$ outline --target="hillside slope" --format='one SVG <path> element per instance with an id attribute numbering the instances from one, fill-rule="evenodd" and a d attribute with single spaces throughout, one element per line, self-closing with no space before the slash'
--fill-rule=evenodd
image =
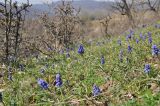
<path id="1" fill-rule="evenodd" d="M 132 30 L 124 35 L 118 38 L 105 39 L 94 41 L 89 41 L 88 43 L 82 44 L 84 48 L 84 54 L 77 54 L 78 47 L 71 50 L 68 50 L 56 55 L 54 59 L 41 55 L 37 58 L 33 57 L 27 60 L 23 60 L 21 63 L 25 65 L 24 70 L 21 66 L 20 69 L 13 68 L 13 67 L 8 70 L 4 67 L 5 73 L 3 80 L 4 80 L 1 89 L 3 89 L 3 98 L 4 102 L 7 106 L 12 104 L 16 104 L 22 106 L 29 106 L 38 105 L 49 106 L 53 105 L 58 106 L 64 105 L 66 106 L 75 105 L 79 105 L 83 106 L 88 105 L 92 106 L 96 105 L 101 106 L 107 106 L 107 104 L 113 106 L 154 106 L 160 106 L 160 28 L 160 24 L 156 24 L 156 26 L 148 26 L 144 28 L 139 29 L 135 31 Z M 153 44 L 157 46 L 158 50 L 153 48 Z"/>

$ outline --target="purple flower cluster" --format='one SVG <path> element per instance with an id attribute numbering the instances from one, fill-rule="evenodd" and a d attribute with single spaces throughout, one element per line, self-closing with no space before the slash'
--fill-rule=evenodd
<path id="1" fill-rule="evenodd" d="M 155 27 L 156 28 L 160 29 L 160 24 L 156 24 Z"/>
<path id="2" fill-rule="evenodd" d="M 67 59 L 68 57 L 69 59 L 70 55 L 67 51 L 66 56 Z"/>
<path id="3" fill-rule="evenodd" d="M 84 54 L 84 49 L 83 45 L 80 45 L 78 49 L 78 53 L 80 54 Z"/>
<path id="4" fill-rule="evenodd" d="M 45 73 L 45 69 L 43 68 L 42 68 L 39 70 L 41 74 L 44 74 Z"/>
<path id="5" fill-rule="evenodd" d="M 122 44 L 120 39 L 118 39 L 117 43 L 118 43 L 120 47 Z"/>
<path id="6" fill-rule="evenodd" d="M 132 38 L 133 34 L 134 36 L 134 31 L 132 30 L 129 31 L 131 32 L 127 35 L 126 39 L 127 41 Z"/>
<path id="7" fill-rule="evenodd" d="M 149 73 L 151 68 L 152 67 L 148 64 L 145 64 L 144 71 L 145 73 Z"/>
<path id="8" fill-rule="evenodd" d="M 159 54 L 159 50 L 157 46 L 155 45 L 153 45 L 152 48 L 152 55 L 155 56 L 153 55 L 158 55 Z"/>
<path id="9" fill-rule="evenodd" d="M 23 64 L 19 64 L 19 67 L 20 71 L 24 71 L 24 65 Z"/>
<path id="10" fill-rule="evenodd" d="M 152 44 L 152 37 L 149 37 L 148 40 L 149 43 Z"/>
<path id="11" fill-rule="evenodd" d="M 100 88 L 94 84 L 93 87 L 93 95 L 96 96 L 100 94 L 101 92 Z"/>
<path id="12" fill-rule="evenodd" d="M 56 75 L 55 86 L 57 87 L 61 87 L 62 86 L 62 82 L 61 75 L 59 73 Z"/>
<path id="13" fill-rule="evenodd" d="M 38 79 L 38 83 L 41 87 L 42 88 L 46 90 L 47 88 L 48 90 L 48 83 L 41 79 Z"/>
<path id="14" fill-rule="evenodd" d="M 143 39 L 143 35 L 144 34 L 140 33 L 140 39 L 144 40 Z"/>
<path id="15" fill-rule="evenodd" d="M 105 60 L 103 55 L 101 58 L 101 64 L 105 64 Z"/>
<path id="16" fill-rule="evenodd" d="M 128 53 L 131 53 L 132 52 L 132 48 L 129 44 L 128 46 Z"/>
<path id="17" fill-rule="evenodd" d="M 137 37 L 136 41 L 137 45 L 139 43 L 139 39 Z"/>

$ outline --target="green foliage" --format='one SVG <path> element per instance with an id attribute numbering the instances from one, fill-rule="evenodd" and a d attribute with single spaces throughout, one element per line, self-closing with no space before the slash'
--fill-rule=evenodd
<path id="1" fill-rule="evenodd" d="M 32 58 L 25 61 L 26 66 L 25 71 L 19 72 L 17 69 L 13 71 L 13 81 L 8 81 L 6 74 L 5 77 L 5 90 L 3 94 L 4 101 L 7 106 L 15 106 L 14 104 L 21 106 L 25 106 L 34 105 L 38 106 L 63 105 L 68 106 L 72 103 L 81 105 L 92 104 L 94 100 L 104 103 L 107 101 L 108 104 L 112 106 L 156 106 L 160 105 L 160 93 L 153 90 L 160 88 L 160 62 L 157 57 L 154 58 L 151 53 L 151 47 L 152 45 L 148 43 L 148 39 L 144 40 L 140 40 L 138 44 L 136 44 L 135 38 L 139 38 L 139 33 L 147 34 L 149 30 L 152 34 L 153 44 L 157 44 L 160 49 L 159 41 L 160 43 L 160 34 L 159 30 L 151 26 L 146 28 L 140 29 L 135 32 L 133 38 L 127 42 L 125 36 L 121 36 L 122 44 L 120 47 L 117 43 L 118 38 L 113 38 L 109 40 L 104 39 L 96 42 L 92 42 L 91 46 L 89 45 L 84 45 L 85 51 L 84 55 L 79 55 L 77 52 L 77 47 L 75 51 L 70 51 L 70 58 L 66 58 L 66 53 L 56 55 L 54 59 L 47 57 L 42 57 L 38 59 Z M 63 85 L 61 88 L 57 88 L 54 86 L 55 76 L 58 72 L 62 75 Z M 93 84 L 100 86 L 103 91 L 98 97 L 92 97 L 92 88 Z M 49 90 L 45 90 L 41 89 L 37 82 L 38 77 L 44 79 L 49 85 Z M 151 70 L 148 74 L 144 73 L 144 64 L 151 64 Z M 44 75 L 38 71 L 46 64 L 50 65 L 45 70 Z M 123 50 L 123 62 L 120 62 L 119 58 L 119 54 L 120 50 Z M 100 61 L 102 54 L 105 59 L 105 64 L 101 65 Z M 158 88 L 152 89 L 148 86 L 153 83 L 156 84 Z M 128 42 L 132 48 L 132 53 L 127 52 Z M 107 85 L 111 80 L 113 83 Z M 127 57 L 130 60 L 127 63 Z M 88 101 L 87 97 L 92 99 Z M 108 86 L 107 88 L 103 88 L 104 86 Z M 55 64 L 53 69 L 52 64 Z"/>

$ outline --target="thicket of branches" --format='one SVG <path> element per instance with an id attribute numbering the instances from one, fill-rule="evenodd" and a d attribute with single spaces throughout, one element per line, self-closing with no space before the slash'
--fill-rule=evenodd
<path id="1" fill-rule="evenodd" d="M 11 57 L 15 57 L 11 59 L 17 60 L 19 51 L 19 48 L 23 38 L 22 37 L 22 33 L 23 23 L 25 19 L 25 15 L 27 11 L 27 10 L 31 5 L 29 4 L 29 0 L 25 4 L 21 4 L 21 6 L 19 6 L 19 5 L 16 1 L 14 2 L 11 0 L 4 0 L 4 1 L 0 3 L 0 28 L 2 32 L 1 35 L 1 47 L 0 47 L 2 51 L 0 51 L 2 54 L 1 53 L 1 58 L 2 58 L 7 62 L 9 61 Z"/>
<path id="2" fill-rule="evenodd" d="M 53 16 L 50 16 L 50 14 L 44 13 L 45 14 L 41 15 L 41 19 L 40 19 L 42 24 L 44 28 L 46 33 L 44 34 L 47 42 L 43 41 L 44 42 L 45 42 L 47 46 L 48 44 L 48 48 L 51 48 L 57 51 L 64 48 L 68 48 L 72 45 L 73 45 L 76 40 L 79 39 L 80 33 L 79 28 L 80 30 L 80 22 L 78 14 L 79 14 L 80 10 L 81 9 L 75 9 L 70 1 L 66 2 L 67 1 L 62 0 L 60 5 L 59 3 L 53 10 L 54 11 Z"/>
<path id="3" fill-rule="evenodd" d="M 132 28 L 136 27 L 136 24 L 134 14 L 136 14 L 136 12 L 144 10 L 149 11 L 147 10 L 152 11 L 156 13 L 158 13 L 159 12 L 160 0 L 115 0 L 114 3 L 115 4 L 111 7 L 115 10 L 116 10 L 122 14 L 120 15 L 125 15 L 127 16 L 131 26 L 132 26 Z M 137 11 L 137 8 L 141 8 L 139 9 Z"/>

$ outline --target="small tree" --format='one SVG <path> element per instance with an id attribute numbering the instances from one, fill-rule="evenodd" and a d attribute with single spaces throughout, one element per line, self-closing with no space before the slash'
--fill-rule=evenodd
<path id="1" fill-rule="evenodd" d="M 75 39 L 78 38 L 79 34 L 78 29 L 79 23 L 80 23 L 78 15 L 80 11 L 79 9 L 77 10 L 72 6 L 72 2 L 67 2 L 64 0 L 62 0 L 60 5 L 57 5 L 55 9 L 54 7 L 54 15 L 52 17 L 47 14 L 42 15 L 41 19 L 44 27 L 48 35 L 51 35 L 50 39 L 52 38 L 51 44 L 47 44 L 50 45 L 54 45 L 54 49 L 58 50 L 60 47 L 61 46 L 63 48 L 67 48 L 74 43 Z"/>
<path id="2" fill-rule="evenodd" d="M 160 0 L 147 0 L 147 2 L 146 2 L 150 10 L 157 13 L 159 11 L 160 5 Z"/>
<path id="3" fill-rule="evenodd" d="M 100 22 L 102 26 L 103 29 L 104 27 L 104 32 L 106 37 L 109 38 L 111 37 L 109 33 L 108 32 L 109 23 L 111 19 L 112 19 L 110 15 L 109 15 L 105 17 L 104 16 L 101 20 L 100 18 Z"/>
<path id="4" fill-rule="evenodd" d="M 4 0 L 4 3 L 0 3 L 0 15 L 1 19 L 0 17 L 1 22 L 0 20 L 1 27 L 0 27 L 5 33 L 5 38 L 3 42 L 4 48 L 5 58 L 6 62 L 10 56 L 13 56 L 15 60 L 16 59 L 17 59 L 19 46 L 22 41 L 21 31 L 22 29 L 23 23 L 25 19 L 25 13 L 27 12 L 27 8 L 31 6 L 29 3 L 29 0 L 26 1 L 28 2 L 24 4 L 23 3 L 20 7 L 17 2 L 12 2 L 12 0 Z"/>
<path id="5" fill-rule="evenodd" d="M 134 3 L 134 0 L 127 0 L 129 1 L 125 0 L 115 0 L 115 4 L 111 7 L 113 7 L 113 9 L 115 9 L 121 13 L 122 15 L 126 15 L 128 17 L 129 21 L 133 28 L 134 26 L 135 28 L 135 24 L 132 12 L 132 8 Z"/>

